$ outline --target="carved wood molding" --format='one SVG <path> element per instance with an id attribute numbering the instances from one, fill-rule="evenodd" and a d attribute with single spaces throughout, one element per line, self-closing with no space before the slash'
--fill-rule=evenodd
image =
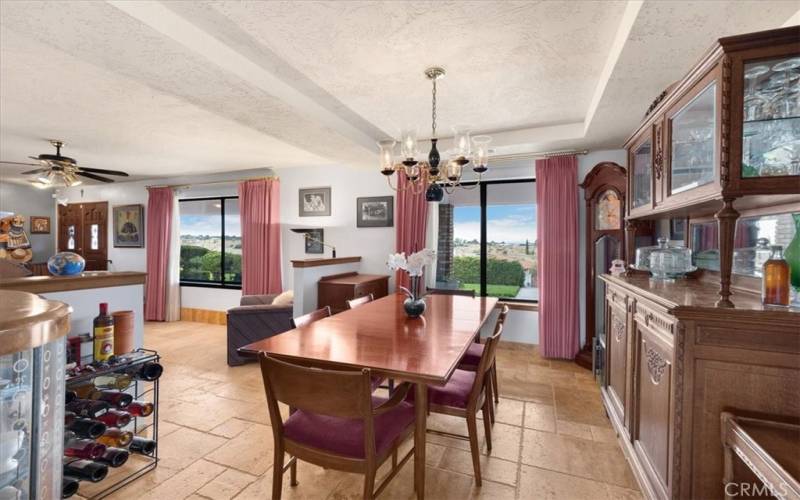
<path id="1" fill-rule="evenodd" d="M 654 385 L 659 385 L 662 377 L 668 363 L 660 353 L 651 347 L 647 347 L 646 351 L 647 363 L 647 367 L 651 380 Z"/>
<path id="2" fill-rule="evenodd" d="M 672 497 L 676 500 L 680 498 L 681 492 L 682 442 L 683 409 L 684 371 L 684 362 L 685 340 L 686 333 L 684 323 L 679 323 L 675 333 L 675 352 L 673 372 L 674 382 L 674 399 L 673 404 L 675 409 L 673 427 L 673 464 Z"/>
<path id="3" fill-rule="evenodd" d="M 729 153 L 730 143 L 729 139 L 730 123 L 731 85 L 731 56 L 725 55 L 722 59 L 721 90 L 721 113 L 720 136 L 720 182 L 723 190 L 727 188 L 730 179 L 729 162 Z"/>
<path id="4" fill-rule="evenodd" d="M 653 158 L 653 162 L 656 180 L 661 180 L 664 168 L 664 160 L 662 138 L 662 125 L 658 123 L 655 127 L 655 154 Z"/>
<path id="5" fill-rule="evenodd" d="M 621 342 L 625 335 L 625 323 L 616 316 L 612 314 L 612 330 L 614 337 L 617 342 Z"/>

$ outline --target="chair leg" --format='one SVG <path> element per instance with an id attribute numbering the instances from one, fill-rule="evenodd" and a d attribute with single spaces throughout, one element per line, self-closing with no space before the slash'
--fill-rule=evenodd
<path id="1" fill-rule="evenodd" d="M 470 445 L 470 449 L 472 457 L 476 486 L 481 487 L 482 485 L 480 467 L 480 452 L 478 443 L 477 428 L 477 422 L 476 415 L 473 413 L 467 416 L 467 423 Z"/>
<path id="2" fill-rule="evenodd" d="M 295 488 L 298 484 L 297 477 L 297 459 L 295 458 L 290 467 L 290 485 Z"/>
<path id="3" fill-rule="evenodd" d="M 493 399 L 493 393 L 491 384 L 487 383 L 484 387 L 484 395 L 485 399 L 491 403 Z M 493 404 L 490 404 L 488 410 L 489 415 L 491 424 L 494 425 L 495 421 L 495 409 Z"/>
<path id="4" fill-rule="evenodd" d="M 390 398 L 393 395 L 394 391 L 395 384 L 394 383 L 394 379 L 390 378 L 388 380 L 388 389 Z"/>
<path id="5" fill-rule="evenodd" d="M 481 410 L 484 424 L 485 438 L 487 446 L 487 454 L 490 454 L 492 449 L 491 432 L 491 425 L 490 421 L 489 410 L 492 404 L 491 400 L 487 397 L 485 400 Z"/>
<path id="6" fill-rule="evenodd" d="M 494 397 L 495 404 L 499 404 L 499 395 L 498 382 L 496 361 L 491 368 L 491 380 Z"/>
<path id="7" fill-rule="evenodd" d="M 374 484 L 375 480 L 376 470 L 367 470 L 364 481 L 364 485 L 363 500 L 372 500 L 374 497 Z"/>
<path id="8" fill-rule="evenodd" d="M 282 492 L 282 482 L 284 462 L 284 451 L 280 446 L 276 446 L 274 452 L 273 471 L 272 494 L 272 500 L 280 500 Z"/>

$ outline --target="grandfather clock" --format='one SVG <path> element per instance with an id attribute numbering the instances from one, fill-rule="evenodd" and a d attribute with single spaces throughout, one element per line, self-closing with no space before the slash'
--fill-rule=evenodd
<path id="1" fill-rule="evenodd" d="M 586 342 L 576 358 L 576 363 L 585 368 L 591 370 L 593 366 L 593 352 L 604 349 L 605 286 L 598 276 L 607 273 L 613 259 L 625 259 L 624 227 L 625 221 L 626 170 L 618 164 L 611 162 L 603 162 L 596 165 L 586 176 L 581 186 L 584 190 L 586 221 L 585 246 L 586 250 L 585 322 L 586 328 Z M 596 356 L 595 372 L 602 374 L 602 356 Z"/>

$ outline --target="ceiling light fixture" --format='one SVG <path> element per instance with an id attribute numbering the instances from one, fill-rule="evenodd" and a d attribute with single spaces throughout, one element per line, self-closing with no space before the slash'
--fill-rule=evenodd
<path id="1" fill-rule="evenodd" d="M 416 193 L 426 190 L 426 200 L 437 202 L 443 199 L 444 192 L 451 193 L 458 187 L 466 189 L 474 189 L 482 179 L 482 174 L 488 170 L 489 145 L 491 137 L 484 135 L 471 137 L 469 128 L 465 126 L 453 126 L 454 138 L 454 149 L 444 152 L 444 160 L 437 149 L 437 81 L 445 76 L 445 70 L 440 67 L 432 67 L 425 70 L 425 75 L 432 83 L 432 120 L 431 147 L 426 161 L 419 161 L 416 129 L 407 129 L 402 132 L 400 143 L 401 160 L 395 164 L 394 155 L 394 148 L 397 143 L 394 139 L 379 141 L 381 173 L 386 176 L 392 190 L 409 189 Z M 477 183 L 468 187 L 461 183 L 464 168 L 472 162 L 472 169 L 478 176 Z M 391 178 L 394 173 L 398 176 L 405 176 L 407 182 L 404 188 L 392 185 Z"/>

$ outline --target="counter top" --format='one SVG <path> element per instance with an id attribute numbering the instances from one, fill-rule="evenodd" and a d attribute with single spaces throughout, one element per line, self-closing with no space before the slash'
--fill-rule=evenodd
<path id="1" fill-rule="evenodd" d="M 635 289 L 638 293 L 678 315 L 695 310 L 701 310 L 707 312 L 715 311 L 725 314 L 735 311 L 768 312 L 797 319 L 800 314 L 800 308 L 787 308 L 764 306 L 761 302 L 760 294 L 737 291 L 730 297 L 735 306 L 733 309 L 716 306 L 719 288 L 718 284 L 690 278 L 683 278 L 670 282 L 657 281 L 644 274 L 636 274 L 628 276 L 613 276 L 605 273 L 600 278 L 609 283 L 631 289 Z"/>
<path id="2" fill-rule="evenodd" d="M 78 275 L 68 276 L 32 276 L 0 279 L 0 290 L 15 290 L 33 293 L 41 293 L 124 286 L 145 283 L 146 273 L 140 272 L 87 271 Z"/>
<path id="3" fill-rule="evenodd" d="M 294 268 L 299 268 L 323 266 L 358 262 L 362 261 L 360 256 L 353 257 L 323 258 L 296 260 L 291 261 Z"/>

